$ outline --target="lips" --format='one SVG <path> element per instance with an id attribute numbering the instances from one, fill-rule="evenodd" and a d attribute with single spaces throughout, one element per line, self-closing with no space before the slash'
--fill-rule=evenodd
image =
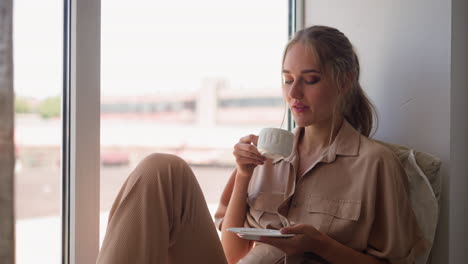
<path id="1" fill-rule="evenodd" d="M 292 106 L 293 111 L 300 113 L 304 112 L 310 109 L 309 108 L 307 105 L 300 103 L 294 103 Z"/>

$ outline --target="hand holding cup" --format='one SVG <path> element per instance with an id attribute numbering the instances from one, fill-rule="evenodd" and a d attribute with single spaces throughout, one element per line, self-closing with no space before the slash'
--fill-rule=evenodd
<path id="1" fill-rule="evenodd" d="M 271 159 L 284 158 L 290 155 L 293 147 L 294 135 L 289 131 L 277 128 L 265 128 L 260 131 L 259 136 L 253 135 L 249 135 L 242 138 L 239 141 L 235 146 L 233 153 L 236 159 L 236 164 L 237 170 L 240 175 L 251 176 L 255 167 L 259 165 L 263 165 L 267 158 Z"/>
<path id="2" fill-rule="evenodd" d="M 258 165 L 263 165 L 266 159 L 258 150 L 256 146 L 258 141 L 258 136 L 252 134 L 241 138 L 237 144 L 234 147 L 233 155 L 235 156 L 236 162 L 236 166 L 238 174 L 244 176 L 249 177 L 252 175 L 254 168 Z"/>

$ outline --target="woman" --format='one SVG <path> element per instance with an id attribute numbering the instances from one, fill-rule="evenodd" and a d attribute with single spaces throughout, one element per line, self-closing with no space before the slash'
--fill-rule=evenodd
<path id="1" fill-rule="evenodd" d="M 222 250 L 213 228 L 203 196 L 188 166 L 177 157 L 156 154 L 145 159 L 130 176 L 119 194 L 109 216 L 109 225 L 98 263 L 225 263 L 271 263 L 412 263 L 426 245 L 409 203 L 406 176 L 396 156 L 389 150 L 368 138 L 373 124 L 372 107 L 359 84 L 359 64 L 349 40 L 337 29 L 321 26 L 313 26 L 297 33 L 286 47 L 283 60 L 283 97 L 292 112 L 297 126 L 293 153 L 285 159 L 268 160 L 256 150 L 257 136 L 251 135 L 242 138 L 234 148 L 236 167 L 223 193 L 215 220 L 222 233 Z M 241 239 L 226 229 L 241 226 L 279 229 L 284 233 L 298 234 L 291 238 L 263 238 L 257 243 Z"/>

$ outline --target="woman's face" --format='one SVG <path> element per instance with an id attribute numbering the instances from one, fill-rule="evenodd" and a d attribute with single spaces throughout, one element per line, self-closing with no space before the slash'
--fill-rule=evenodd
<path id="1" fill-rule="evenodd" d="M 338 91 L 327 79 L 319 67 L 318 59 L 312 52 L 308 51 L 303 44 L 298 43 L 292 45 L 287 52 L 284 60 L 282 77 L 283 81 L 282 85 L 283 97 L 289 106 L 293 114 L 297 126 L 304 127 L 311 125 L 324 124 L 331 121 L 333 110 L 338 97 Z"/>

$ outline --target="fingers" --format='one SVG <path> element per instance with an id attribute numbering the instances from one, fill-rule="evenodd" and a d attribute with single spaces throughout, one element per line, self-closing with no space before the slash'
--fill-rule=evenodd
<path id="1" fill-rule="evenodd" d="M 251 143 L 256 146 L 257 146 L 258 140 L 258 136 L 251 134 L 241 138 L 239 142 L 242 143 L 251 144 Z"/>
<path id="2" fill-rule="evenodd" d="M 236 162 L 239 164 L 252 164 L 263 165 L 265 160 L 266 159 L 261 156 L 247 151 L 241 150 L 237 150 L 239 151 L 235 151 L 234 154 L 236 157 Z"/>
<path id="3" fill-rule="evenodd" d="M 263 165 L 267 159 L 267 158 L 260 154 L 256 146 L 258 140 L 258 136 L 251 134 L 240 139 L 238 143 L 234 147 L 233 155 L 235 156 L 237 167 L 237 171 L 239 175 L 250 176 L 252 175 L 254 170 L 257 165 Z"/>
<path id="4" fill-rule="evenodd" d="M 303 224 L 299 224 L 291 226 L 281 228 L 280 232 L 283 234 L 301 234 L 305 233 L 305 225 Z"/>
<path id="5" fill-rule="evenodd" d="M 262 156 L 258 150 L 257 147 L 249 143 L 239 142 L 234 147 L 235 150 L 241 150 L 252 153 L 258 156 Z"/>
<path id="6" fill-rule="evenodd" d="M 258 137 L 254 135 L 248 135 L 248 136 L 241 138 L 239 142 L 234 147 L 233 153 L 236 158 L 236 162 L 239 164 L 253 164 L 262 165 L 266 159 L 266 157 L 262 156 L 258 150 L 255 145 L 251 145 L 257 142 Z"/>
<path id="7" fill-rule="evenodd" d="M 325 239 L 330 239 L 329 237 L 322 234 L 314 227 L 310 225 L 298 224 L 298 225 L 287 227 L 281 229 L 281 233 L 285 233 L 296 234 L 295 236 L 287 238 L 261 237 L 259 241 L 263 243 L 271 245 L 278 248 L 284 252 L 288 255 L 292 255 L 303 252 L 313 251 L 318 249 Z"/>

